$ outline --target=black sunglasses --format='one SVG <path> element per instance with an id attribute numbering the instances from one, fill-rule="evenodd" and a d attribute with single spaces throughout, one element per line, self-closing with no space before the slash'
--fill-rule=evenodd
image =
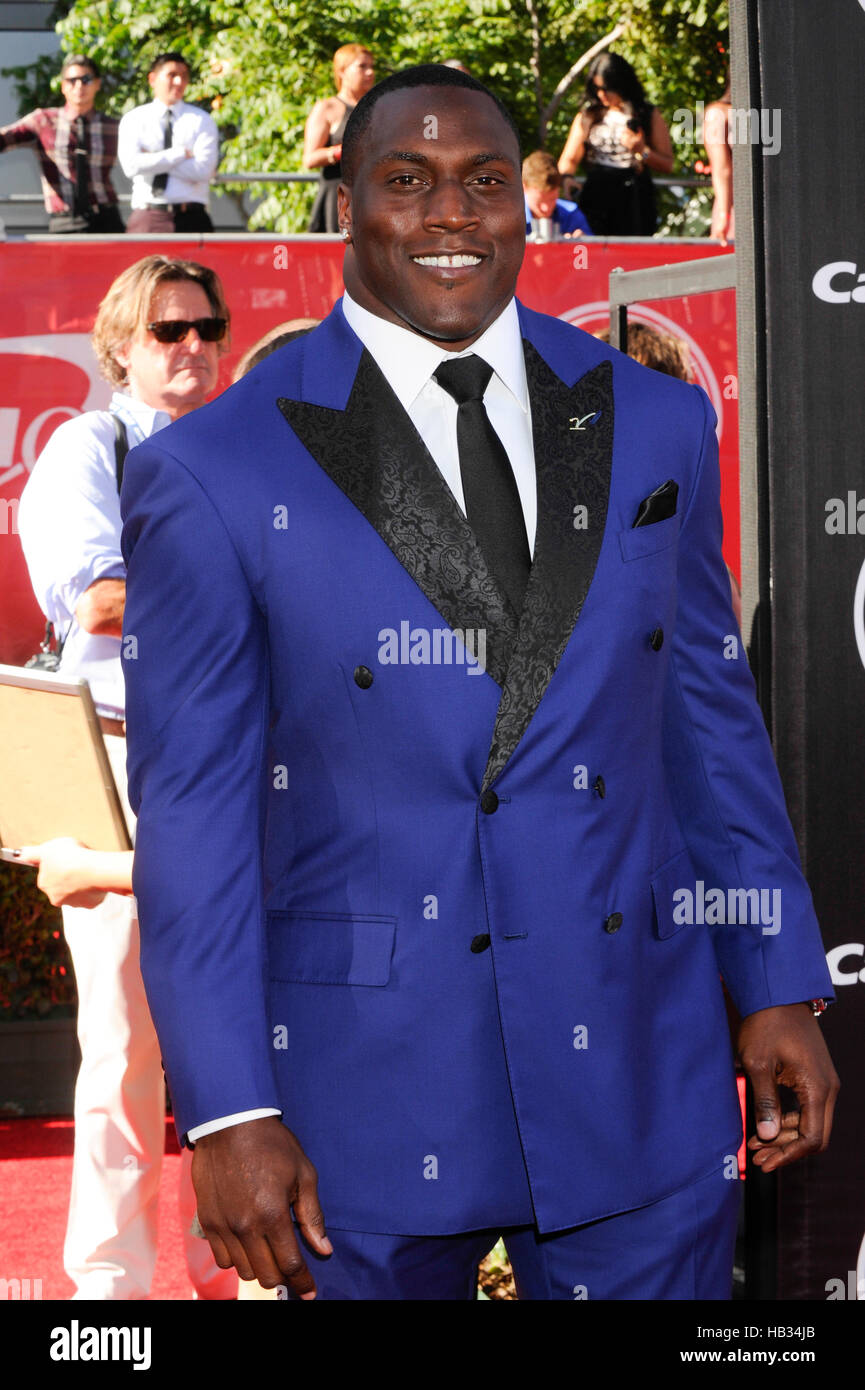
<path id="1" fill-rule="evenodd" d="M 159 342 L 173 344 L 183 341 L 191 329 L 195 329 L 202 341 L 208 343 L 220 341 L 224 338 L 227 327 L 227 320 L 219 317 L 209 317 L 192 320 L 178 319 L 151 322 L 146 325 L 147 330 L 153 334 Z"/>
<path id="2" fill-rule="evenodd" d="M 67 76 L 63 79 L 71 85 L 80 84 L 85 87 L 90 85 L 97 80 L 93 75 L 85 75 L 81 76 L 77 75 L 71 77 Z"/>

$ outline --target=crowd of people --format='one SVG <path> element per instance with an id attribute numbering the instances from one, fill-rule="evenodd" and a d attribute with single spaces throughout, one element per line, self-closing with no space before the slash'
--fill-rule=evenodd
<path id="1" fill-rule="evenodd" d="M 183 100 L 192 72 L 181 52 L 159 53 L 146 74 L 153 99 L 118 119 L 94 109 L 102 78 L 94 61 L 81 53 L 64 59 L 60 76 L 64 107 L 35 110 L 0 131 L 0 150 L 17 145 L 34 145 L 40 161 L 45 204 L 51 233 L 118 233 L 124 230 L 110 173 L 115 160 L 132 181 L 131 214 L 125 229 L 131 233 L 200 233 L 214 230 L 209 211 L 210 183 L 219 162 L 219 131 L 208 112 Z M 603 51 L 589 63 L 582 100 L 557 163 L 542 149 L 528 155 L 529 180 L 525 183 L 528 228 L 545 236 L 653 236 L 658 218 L 652 174 L 669 175 L 675 166 L 670 130 L 660 110 L 649 101 L 634 67 L 618 54 Z M 335 94 L 316 101 L 305 124 L 302 157 L 303 168 L 319 172 L 319 185 L 308 227 L 310 233 L 338 233 L 337 190 L 341 175 L 342 138 L 350 113 L 375 83 L 375 57 L 363 44 L 349 43 L 339 47 L 332 58 Z M 710 233 L 725 242 L 731 235 L 732 188 L 729 149 L 718 125 L 730 93 L 708 108 L 707 144 L 716 198 Z M 575 204 L 558 197 L 561 178 L 571 179 L 581 171 L 584 179 Z M 443 65 L 467 72 L 460 60 L 450 59 Z"/>

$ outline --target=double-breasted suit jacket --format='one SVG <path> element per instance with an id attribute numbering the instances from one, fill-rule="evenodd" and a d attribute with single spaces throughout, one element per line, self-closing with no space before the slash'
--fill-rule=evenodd
<path id="1" fill-rule="evenodd" d="M 130 795 L 139 817 L 134 880 L 142 931 L 142 966 L 182 1135 L 205 1121 L 259 1107 L 278 1107 L 316 1166 L 328 1226 L 422 1235 L 533 1221 L 549 1232 L 651 1202 L 715 1170 L 742 1140 L 721 976 L 741 1013 L 829 993 L 825 959 L 734 617 L 720 547 L 719 482 L 713 412 L 702 390 L 646 370 L 577 329 L 520 307 L 537 475 L 538 527 L 524 612 L 513 612 L 423 442 L 338 306 L 316 331 L 275 353 L 236 387 L 129 454 L 123 490 Z M 679 485 L 675 515 L 634 528 L 639 504 L 669 478 Z"/>

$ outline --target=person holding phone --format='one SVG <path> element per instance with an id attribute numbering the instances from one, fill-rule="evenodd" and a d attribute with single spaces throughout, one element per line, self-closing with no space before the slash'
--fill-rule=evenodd
<path id="1" fill-rule="evenodd" d="M 660 111 L 649 103 L 636 72 L 626 60 L 612 52 L 599 55 L 589 66 L 584 102 L 573 123 L 557 165 L 562 175 L 574 175 L 582 162 L 588 171 L 578 205 L 596 236 L 653 236 L 657 227 L 657 214 L 651 172 L 670 174 L 674 161 L 670 132 Z"/>

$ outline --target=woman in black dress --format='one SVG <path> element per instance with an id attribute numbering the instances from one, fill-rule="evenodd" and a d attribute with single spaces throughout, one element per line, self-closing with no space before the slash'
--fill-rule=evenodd
<path id="1" fill-rule="evenodd" d="M 638 77 L 631 65 L 618 55 L 607 53 L 599 55 L 589 66 L 584 102 L 572 125 L 557 166 L 562 174 L 574 174 L 582 161 L 586 164 L 586 178 L 578 203 L 596 236 L 652 236 L 658 224 L 651 171 L 667 174 L 673 170 L 674 158 L 669 130 L 659 110 L 648 102 Z"/>
<path id="2" fill-rule="evenodd" d="M 309 169 L 321 168 L 320 185 L 311 215 L 309 232 L 338 232 L 337 211 L 337 188 L 341 173 L 339 164 L 342 138 L 350 112 L 375 82 L 374 58 L 362 45 L 351 43 L 338 48 L 333 59 L 334 80 L 338 95 L 319 100 L 311 110 L 305 126 L 303 165 Z"/>

